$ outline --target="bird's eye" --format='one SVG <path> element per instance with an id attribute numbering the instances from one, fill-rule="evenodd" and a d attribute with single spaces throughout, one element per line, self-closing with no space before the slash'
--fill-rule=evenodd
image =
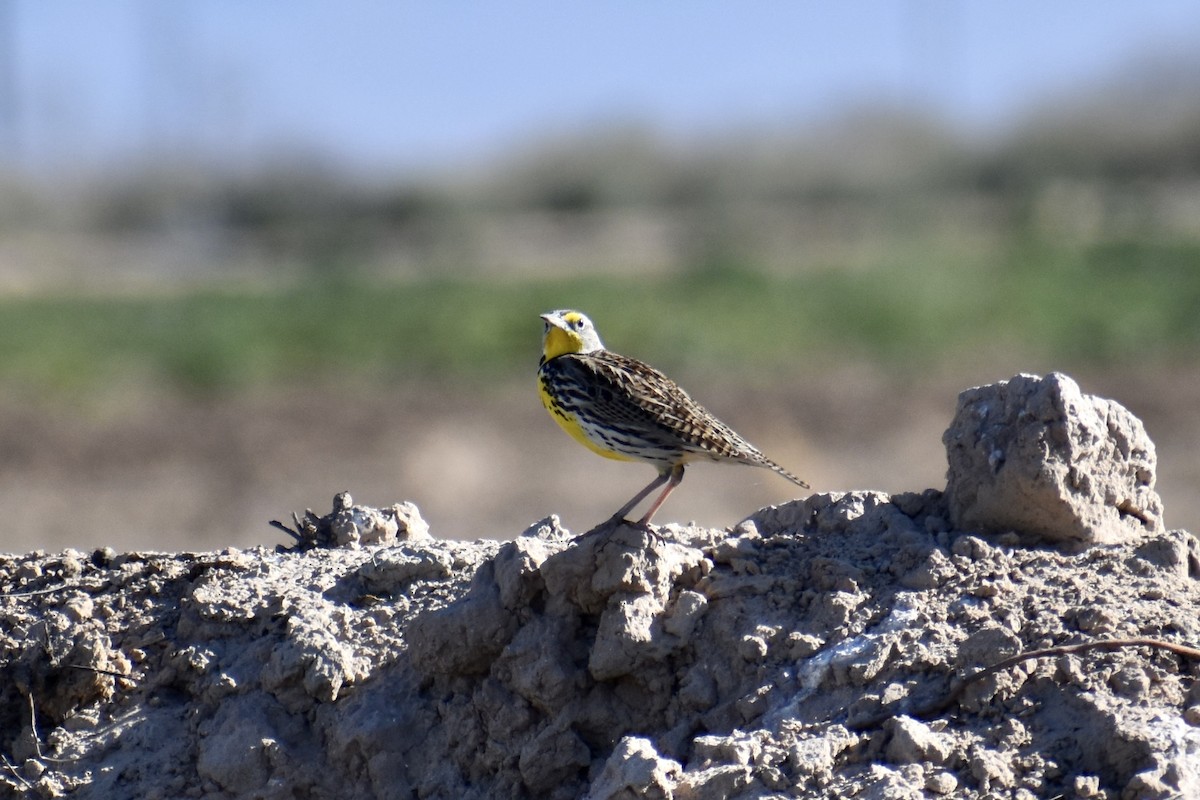
<path id="1" fill-rule="evenodd" d="M 579 330 L 582 330 L 584 326 L 584 322 L 582 318 L 576 318 L 573 323 L 574 327 Z"/>

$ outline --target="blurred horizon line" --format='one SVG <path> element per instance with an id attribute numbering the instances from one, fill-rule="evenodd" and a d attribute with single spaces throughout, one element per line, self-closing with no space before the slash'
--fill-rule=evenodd
<path id="1" fill-rule="evenodd" d="M 254 157 L 242 158 L 192 142 L 110 153 L 104 159 L 58 165 L 18 163 L 4 143 L 13 139 L 0 113 L 0 181 L 35 187 L 77 175 L 83 183 L 121 178 L 200 174 L 219 180 L 260 179 L 290 173 L 326 178 L 338 184 L 366 186 L 411 183 L 460 184 L 470 175 L 494 178 L 497 171 L 526 167 L 541 159 L 581 153 L 591 145 L 604 150 L 620 144 L 643 146 L 665 157 L 706 160 L 740 156 L 749 159 L 830 146 L 845 149 L 848 135 L 866 143 L 926 136 L 935 148 L 966 150 L 977 155 L 1044 138 L 1063 139 L 1084 131 L 1108 144 L 1120 136 L 1136 147 L 1147 144 L 1138 141 L 1200 128 L 1200 51 L 1183 57 L 1145 58 L 1090 84 L 1085 90 L 1035 98 L 1002 121 L 983 126 L 970 125 L 935 106 L 857 99 L 830 108 L 818 115 L 796 113 L 791 118 L 756 122 L 736 121 L 686 134 L 636 114 L 607 116 L 597 121 L 561 121 L 526 136 L 503 141 L 461 157 L 427 161 L 420 165 L 372 165 L 315 143 L 276 143 Z M 8 90 L 0 69 L 0 110 Z"/>

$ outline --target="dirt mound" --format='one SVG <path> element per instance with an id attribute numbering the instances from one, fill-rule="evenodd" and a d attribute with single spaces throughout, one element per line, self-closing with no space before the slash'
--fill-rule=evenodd
<path id="1" fill-rule="evenodd" d="M 1200 549 L 1187 532 L 1163 530 L 1154 481 L 1154 449 L 1135 418 L 1115 403 L 1084 395 L 1065 377 L 1021 378 L 965 393 L 947 436 L 951 490 L 889 496 L 871 492 L 821 494 L 759 512 L 731 530 L 606 525 L 575 538 L 550 516 L 508 543 L 434 541 L 411 504 L 380 510 L 356 507 L 343 495 L 330 515 L 297 520 L 303 549 L 287 552 L 29 554 L 0 561 L 0 754 L 0 784 L 13 797 L 491 798 L 960 797 L 1200 797 L 1200 662 L 1182 645 L 1200 643 Z M 1026 651 L 1090 642 L 1104 645 L 1018 659 Z"/>

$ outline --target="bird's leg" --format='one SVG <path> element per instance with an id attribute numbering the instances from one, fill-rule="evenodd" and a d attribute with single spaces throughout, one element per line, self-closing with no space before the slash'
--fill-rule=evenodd
<path id="1" fill-rule="evenodd" d="M 639 500 L 651 491 L 664 480 L 667 480 L 667 486 L 638 523 L 642 527 L 649 528 L 650 520 L 674 489 L 682 480 L 685 468 L 683 464 L 677 464 L 671 468 L 670 472 L 660 475 L 658 480 L 650 485 L 635 499 Z M 622 510 L 628 511 L 628 508 Z"/>
<path id="2" fill-rule="evenodd" d="M 648 485 L 623 506 L 612 516 L 611 521 L 615 523 L 625 521 L 626 515 L 646 497 L 670 478 L 671 472 L 663 471 Z"/>

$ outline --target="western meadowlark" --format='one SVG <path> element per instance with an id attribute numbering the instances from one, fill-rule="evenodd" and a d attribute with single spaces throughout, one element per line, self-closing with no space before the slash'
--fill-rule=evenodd
<path id="1" fill-rule="evenodd" d="M 590 318 L 576 310 L 559 310 L 542 315 L 545 331 L 538 375 L 541 400 L 556 422 L 572 437 L 601 456 L 619 460 L 649 462 L 660 474 L 613 515 L 621 520 L 647 496 L 665 483 L 666 487 L 638 523 L 645 527 L 682 479 L 686 464 L 700 460 L 731 462 L 769 468 L 807 490 L 809 485 L 777 464 L 693 400 L 678 384 L 643 362 L 606 350 Z"/>

